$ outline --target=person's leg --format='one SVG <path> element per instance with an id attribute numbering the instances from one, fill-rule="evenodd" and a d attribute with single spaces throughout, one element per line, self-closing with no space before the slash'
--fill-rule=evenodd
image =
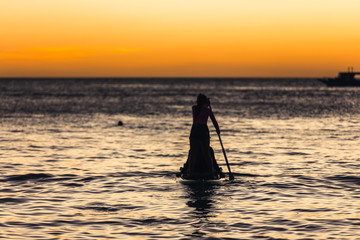
<path id="1" fill-rule="evenodd" d="M 199 140 L 195 138 L 190 138 L 190 151 L 188 159 L 188 175 L 190 175 L 190 176 L 195 174 L 197 170 L 196 168 L 197 164 L 197 160 L 199 155 Z"/>
<path id="2" fill-rule="evenodd" d="M 201 155 L 203 159 L 203 166 L 204 174 L 207 175 L 214 176 L 215 171 L 214 173 L 213 161 L 210 154 L 210 149 L 209 142 L 210 144 L 210 139 L 202 139 L 200 144 L 201 154 Z"/>

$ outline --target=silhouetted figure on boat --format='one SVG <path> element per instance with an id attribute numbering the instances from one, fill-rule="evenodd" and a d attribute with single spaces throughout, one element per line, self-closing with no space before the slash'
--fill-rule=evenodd
<path id="1" fill-rule="evenodd" d="M 184 168 L 181 168 L 181 177 L 188 179 L 218 179 L 224 176 L 215 159 L 213 150 L 210 146 L 210 137 L 209 130 L 207 124 L 208 118 L 210 117 L 215 128 L 217 133 L 220 134 L 220 129 L 212 110 L 210 104 L 210 100 L 204 94 L 199 94 L 197 98 L 197 104 L 192 107 L 193 120 L 193 124 L 191 129 L 190 138 L 190 149 L 187 161 L 184 166 Z"/>

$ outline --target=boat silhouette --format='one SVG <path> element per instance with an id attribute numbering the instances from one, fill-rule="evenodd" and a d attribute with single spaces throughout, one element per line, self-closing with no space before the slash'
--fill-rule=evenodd
<path id="1" fill-rule="evenodd" d="M 325 78 L 317 79 L 320 81 L 326 84 L 327 86 L 332 87 L 341 87 L 356 86 L 356 87 L 360 86 L 360 79 L 355 78 L 356 75 L 360 75 L 360 72 L 353 72 L 353 68 L 347 70 L 349 71 L 347 72 L 339 72 L 338 76 L 335 78 Z"/>

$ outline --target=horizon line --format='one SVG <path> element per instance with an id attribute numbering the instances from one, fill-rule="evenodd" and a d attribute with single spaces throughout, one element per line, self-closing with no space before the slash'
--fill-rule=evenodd
<path id="1" fill-rule="evenodd" d="M 321 77 L 316 77 L 294 76 L 270 76 L 266 77 L 262 76 L 210 76 L 0 76 L 0 79 L 171 79 L 169 78 L 176 79 L 312 79 L 323 78 Z"/>

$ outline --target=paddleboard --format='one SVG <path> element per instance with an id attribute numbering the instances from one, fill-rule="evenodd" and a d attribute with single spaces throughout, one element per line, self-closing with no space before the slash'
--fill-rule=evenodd
<path id="1" fill-rule="evenodd" d="M 183 184 L 220 184 L 226 181 L 226 179 L 224 178 L 208 180 L 204 179 L 184 179 L 180 177 L 178 178 L 178 182 L 179 182 Z"/>

